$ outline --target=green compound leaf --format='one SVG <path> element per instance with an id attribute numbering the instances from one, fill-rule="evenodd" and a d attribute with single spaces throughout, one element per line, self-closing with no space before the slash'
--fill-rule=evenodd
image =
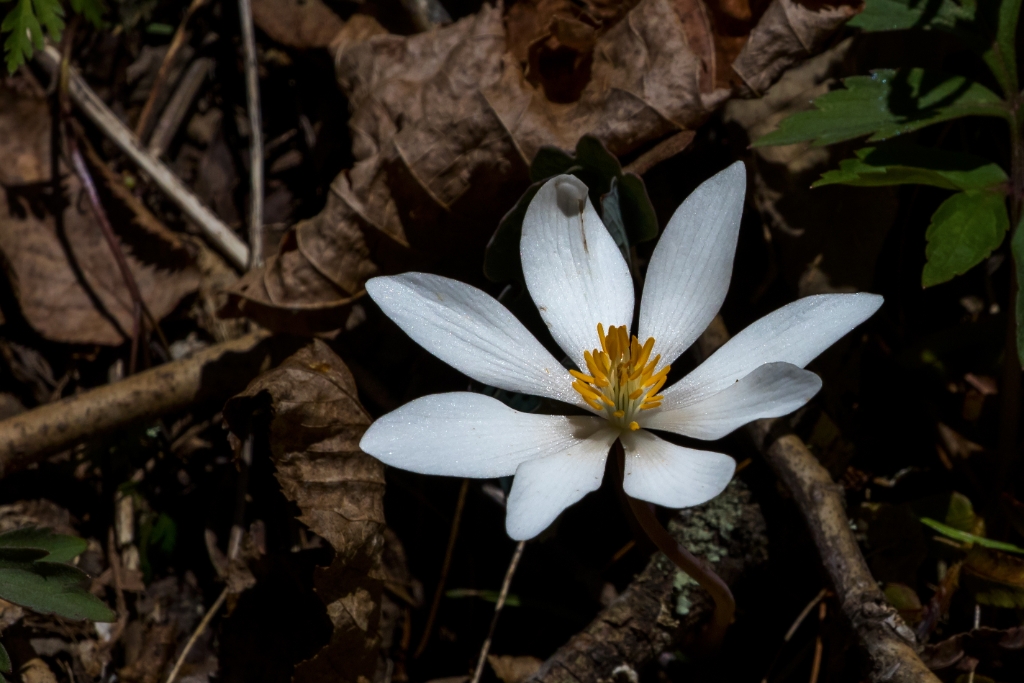
<path id="1" fill-rule="evenodd" d="M 0 32 L 9 33 L 4 45 L 6 61 L 9 73 L 13 73 L 38 50 L 44 46 L 44 28 L 51 41 L 59 43 L 64 26 L 64 11 L 59 0 L 16 0 L 17 4 L 8 12 L 0 26 Z"/>
<path id="2" fill-rule="evenodd" d="M 963 543 L 968 543 L 995 550 L 999 550 L 1013 553 L 1024 554 L 1024 549 L 1012 544 L 992 540 L 959 530 L 930 518 L 923 517 L 919 519 L 925 525 L 930 527 L 944 536 Z"/>
<path id="3" fill-rule="evenodd" d="M 79 569 L 63 564 L 37 561 L 13 567 L 10 563 L 0 563 L 0 597 L 43 614 L 54 614 L 70 620 L 90 620 L 104 622 L 115 621 L 115 614 L 101 601 L 87 590 L 89 577 Z"/>
<path id="4" fill-rule="evenodd" d="M 963 274 L 989 256 L 1002 242 L 1009 227 L 1009 223 L 1004 196 L 999 193 L 973 190 L 955 194 L 942 203 L 933 215 L 926 233 L 927 245 L 925 250 L 927 261 L 922 274 L 922 286 L 928 287 L 948 281 L 957 275 Z"/>
<path id="5" fill-rule="evenodd" d="M 48 562 L 68 563 L 87 549 L 87 542 L 83 539 L 71 536 L 55 534 L 48 529 L 43 528 L 27 527 L 6 532 L 0 535 L 0 558 L 6 549 L 16 548 L 35 549 L 48 553 L 42 556 Z"/>
<path id="6" fill-rule="evenodd" d="M 8 674 L 12 672 L 12 664 L 9 655 L 1 643 L 0 646 L 0 672 Z"/>
<path id="7" fill-rule="evenodd" d="M 1007 111 L 1002 100 L 985 86 L 960 76 L 950 76 L 916 68 L 905 70 L 880 69 L 867 76 L 853 76 L 844 80 L 845 88 L 832 91 L 814 100 L 814 110 L 797 113 L 783 120 L 777 130 L 762 137 L 754 143 L 755 147 L 813 141 L 815 145 L 822 146 L 867 136 L 870 142 L 880 141 L 948 120 L 972 115 L 1005 117 Z"/>
<path id="8" fill-rule="evenodd" d="M 848 25 L 859 28 L 867 32 L 877 32 L 916 29 L 935 29 L 953 31 L 963 25 L 974 21 L 977 4 L 976 0 L 900 0 L 866 0 L 863 11 L 849 21 Z"/>
<path id="9" fill-rule="evenodd" d="M 1015 94 L 1017 83 L 1016 46 L 1015 41 L 1022 0 L 878 0 L 867 0 L 863 11 L 847 23 L 868 32 L 907 30 L 938 30 L 955 35 L 983 58 L 1006 94 Z"/>
<path id="10" fill-rule="evenodd" d="M 953 190 L 978 190 L 994 188 L 1008 181 L 1006 173 L 999 165 L 975 156 L 913 145 L 892 146 L 863 148 L 855 152 L 856 158 L 841 161 L 839 170 L 827 171 L 812 187 L 818 187 L 837 184 L 865 187 L 910 184 L 930 185 Z"/>
<path id="11" fill-rule="evenodd" d="M 114 621 L 115 615 L 104 603 L 88 591 L 89 578 L 83 571 L 62 562 L 69 561 L 86 549 L 86 542 L 79 538 L 56 534 L 46 529 L 29 527 L 0 534 L 0 598 L 44 614 L 54 614 L 72 620 Z"/>

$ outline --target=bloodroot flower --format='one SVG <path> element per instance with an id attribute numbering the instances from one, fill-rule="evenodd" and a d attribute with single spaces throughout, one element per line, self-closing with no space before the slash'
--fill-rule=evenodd
<path id="1" fill-rule="evenodd" d="M 506 532 L 516 541 L 531 538 L 543 531 L 564 509 L 600 486 L 608 454 L 617 438 L 625 449 L 624 491 L 632 497 L 675 509 L 698 505 L 721 493 L 734 474 L 734 460 L 725 455 L 672 444 L 648 430 L 660 430 L 704 440 L 716 440 L 754 419 L 786 415 L 803 405 L 818 392 L 822 380 L 802 367 L 880 308 L 882 297 L 870 294 L 826 294 L 799 299 L 746 327 L 686 377 L 665 388 L 670 366 L 697 338 L 719 311 L 728 290 L 745 194 L 745 171 L 737 162 L 699 186 L 672 216 L 649 262 L 635 337 L 630 335 L 635 303 L 633 284 L 626 262 L 589 200 L 587 186 L 571 175 L 557 176 L 542 186 L 526 212 L 522 227 L 521 258 L 527 288 L 553 338 L 576 366 L 568 371 L 504 306 L 481 290 L 447 278 L 417 272 L 371 279 L 365 289 L 382 310 L 421 346 L 470 378 L 507 391 L 536 395 L 578 406 L 592 415 L 555 416 L 521 413 L 486 395 L 463 392 L 432 395 L 417 399 L 377 420 L 364 435 L 360 448 L 391 466 L 425 474 L 486 478 L 515 475 L 507 506 Z"/>

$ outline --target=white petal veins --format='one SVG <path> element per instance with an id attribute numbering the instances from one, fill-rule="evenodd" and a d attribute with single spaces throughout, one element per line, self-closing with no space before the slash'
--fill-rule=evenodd
<path id="1" fill-rule="evenodd" d="M 588 493 L 600 487 L 609 450 L 620 432 L 616 429 L 605 428 L 596 432 L 589 438 L 564 451 L 524 462 L 517 469 L 508 501 L 506 524 L 507 533 L 515 540 L 525 540 L 536 536 L 549 526 L 564 509 L 577 502 Z"/>
<path id="2" fill-rule="evenodd" d="M 736 162 L 703 183 L 679 206 L 667 225 L 652 255 L 645 281 L 640 312 L 638 337 L 642 341 L 653 336 L 656 340 L 655 353 L 661 354 L 664 363 L 670 364 L 695 341 L 719 311 L 729 287 L 745 196 L 746 176 L 742 162 Z"/>
<path id="3" fill-rule="evenodd" d="M 757 368 L 746 376 L 718 393 L 681 408 L 655 410 L 640 420 L 641 426 L 651 429 L 659 429 L 703 440 L 717 440 L 753 420 L 786 415 L 803 406 L 820 390 L 821 380 L 816 374 L 787 363 L 768 363 Z"/>
<path id="4" fill-rule="evenodd" d="M 367 292 L 384 313 L 423 348 L 461 372 L 482 383 L 510 391 L 542 396 L 588 408 L 571 385 L 572 380 L 567 371 L 504 306 L 483 291 L 452 279 L 424 273 L 407 273 L 397 276 L 372 278 L 366 285 Z"/>
<path id="5" fill-rule="evenodd" d="M 877 311 L 883 301 L 882 296 L 866 293 L 850 294 L 825 294 L 806 297 L 793 302 L 756 321 L 731 339 L 691 373 L 664 391 L 662 410 L 677 409 L 694 403 L 721 391 L 765 363 L 786 362 L 801 368 Z"/>
<path id="6" fill-rule="evenodd" d="M 594 348 L 597 337 L 596 326 L 631 325 L 634 305 L 634 292 L 628 268 L 618 248 L 591 204 L 584 184 L 573 176 L 563 175 L 552 179 L 543 185 L 527 209 L 523 223 L 521 243 L 521 257 L 526 285 L 544 321 L 556 342 L 581 369 L 585 368 L 583 350 Z"/>
<path id="7" fill-rule="evenodd" d="M 489 396 L 465 392 L 431 395 L 415 400 L 380 418 L 371 425 L 360 442 L 360 449 L 388 465 L 422 474 L 483 478 L 513 475 L 521 464 L 530 460 L 569 450 L 589 442 L 596 432 L 606 428 L 606 421 L 596 417 L 535 415 L 518 412 Z"/>
<path id="8" fill-rule="evenodd" d="M 621 439 L 625 452 L 625 468 L 623 486 L 625 492 L 635 498 L 671 508 L 689 507 L 702 504 L 721 493 L 729 483 L 735 471 L 735 461 L 728 456 L 718 453 L 687 448 L 672 444 L 644 430 L 622 433 Z"/>

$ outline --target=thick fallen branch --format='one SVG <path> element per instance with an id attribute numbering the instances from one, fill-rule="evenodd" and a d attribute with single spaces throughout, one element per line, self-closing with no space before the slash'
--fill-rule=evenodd
<path id="1" fill-rule="evenodd" d="M 874 683 L 939 683 L 939 679 L 924 664 L 915 649 L 916 642 L 914 634 L 886 599 L 870 571 L 850 528 L 845 509 L 842 489 L 797 436 L 788 434 L 772 439 L 773 420 L 761 420 L 749 428 L 769 464 L 791 493 L 807 524 L 843 612 L 853 628 L 870 661 L 869 679 Z"/>
<path id="2" fill-rule="evenodd" d="M 233 265 L 241 270 L 246 269 L 249 257 L 249 249 L 234 232 L 207 208 L 200 201 L 168 167 L 144 149 L 134 134 L 104 103 L 75 70 L 71 69 L 68 75 L 68 91 L 71 99 L 135 164 L 140 167 L 202 232 L 211 243 L 226 256 Z M 37 53 L 36 58 L 52 77 L 56 76 L 61 64 L 61 55 L 54 47 L 48 46 Z"/>
<path id="3" fill-rule="evenodd" d="M 34 409 L 0 422 L 0 476 L 21 468 L 49 454 L 69 448 L 82 440 L 112 433 L 133 423 L 183 409 L 201 401 L 226 399 L 244 388 L 248 382 L 272 362 L 272 348 L 266 332 L 257 332 L 206 349 L 188 358 L 168 363 L 137 374 L 115 383 L 102 386 Z"/>
<path id="4" fill-rule="evenodd" d="M 760 420 L 748 426 L 748 431 L 776 474 L 788 488 L 806 522 L 844 614 L 853 628 L 869 660 L 869 679 L 874 683 L 939 683 L 939 679 L 928 669 L 917 653 L 915 636 L 896 611 L 887 601 L 870 571 L 851 530 L 845 510 L 843 491 L 798 436 L 791 434 L 779 436 L 778 431 L 785 424 L 780 420 Z M 716 318 L 698 341 L 698 353 L 705 358 L 728 340 L 729 335 L 720 316 Z"/>
<path id="5" fill-rule="evenodd" d="M 676 645 L 683 633 L 695 637 L 714 611 L 714 601 L 693 580 L 685 580 L 680 590 L 675 588 L 680 572 L 660 551 L 654 555 L 646 568 L 614 602 L 597 616 L 594 621 L 550 657 L 532 679 L 531 683 L 576 683 L 615 679 L 623 672 L 629 680 L 636 680 L 635 672 L 666 650 Z M 764 518 L 744 484 L 734 480 L 723 494 L 702 506 L 681 510 L 670 522 L 668 528 L 676 540 L 711 563 L 718 574 L 727 584 L 734 584 L 741 576 L 767 560 L 767 541 Z"/>

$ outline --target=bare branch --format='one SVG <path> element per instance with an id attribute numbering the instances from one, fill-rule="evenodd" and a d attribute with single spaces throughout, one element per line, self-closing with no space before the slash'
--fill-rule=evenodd
<path id="1" fill-rule="evenodd" d="M 68 87 L 70 98 L 135 164 L 139 166 L 203 233 L 210 242 L 226 256 L 233 265 L 241 270 L 246 268 L 249 258 L 249 249 L 235 234 L 232 230 L 207 208 L 199 200 L 169 168 L 146 151 L 132 132 L 106 105 L 74 69 L 70 69 Z M 61 55 L 54 47 L 48 46 L 36 54 L 36 59 L 53 78 L 60 70 Z"/>
<path id="2" fill-rule="evenodd" d="M 49 454 L 66 449 L 84 439 L 110 434 L 133 423 L 183 409 L 202 400 L 225 399 L 244 388 L 249 381 L 259 373 L 270 360 L 270 345 L 263 343 L 270 334 L 261 331 L 208 348 L 192 356 L 144 371 L 118 382 L 106 385 L 47 404 L 0 422 L 0 476 L 19 469 Z"/>

